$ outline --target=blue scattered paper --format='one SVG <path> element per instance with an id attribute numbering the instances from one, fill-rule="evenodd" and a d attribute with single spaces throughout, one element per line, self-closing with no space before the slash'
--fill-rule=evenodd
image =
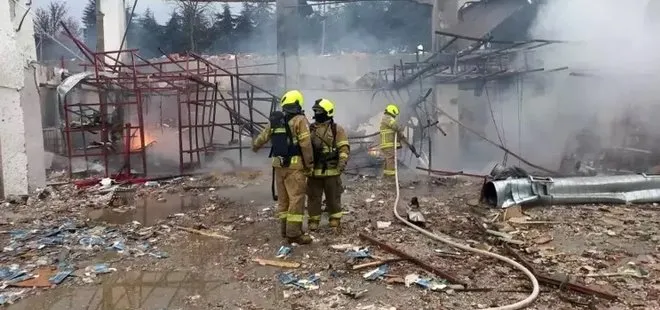
<path id="1" fill-rule="evenodd" d="M 61 283 L 68 277 L 72 274 L 74 270 L 72 268 L 70 269 L 66 269 L 58 271 L 58 273 L 53 276 L 50 279 L 49 277 L 49 282 L 56 285 Z"/>
<path id="2" fill-rule="evenodd" d="M 368 280 L 374 280 L 378 279 L 382 277 L 387 273 L 389 269 L 388 265 L 384 264 L 375 269 L 372 270 L 364 274 L 363 277 L 364 278 Z"/>
<path id="3" fill-rule="evenodd" d="M 346 253 L 347 256 L 353 258 L 369 258 L 371 257 L 371 253 L 370 255 L 368 248 L 361 248 L 361 249 L 350 251 Z"/>
<path id="4" fill-rule="evenodd" d="M 276 255 L 277 258 L 282 258 L 288 256 L 291 252 L 291 247 L 281 246 L 278 251 Z"/>
<path id="5" fill-rule="evenodd" d="M 79 243 L 81 245 L 88 247 L 92 247 L 95 245 L 103 245 L 105 244 L 105 240 L 101 237 L 92 235 L 93 236 L 84 236 L 80 238 Z"/>
<path id="6" fill-rule="evenodd" d="M 117 269 L 111 268 L 110 268 L 108 264 L 104 263 L 100 263 L 91 267 L 92 271 L 97 274 L 102 274 L 109 273 L 116 270 Z"/>

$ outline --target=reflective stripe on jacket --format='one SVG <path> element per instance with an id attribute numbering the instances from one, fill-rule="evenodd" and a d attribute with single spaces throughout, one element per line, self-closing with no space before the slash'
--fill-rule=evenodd
<path id="1" fill-rule="evenodd" d="M 394 136 L 395 132 L 398 132 L 398 139 L 397 143 L 396 148 L 401 148 L 401 142 L 405 142 L 407 141 L 403 133 L 403 127 L 399 126 L 395 118 L 388 113 L 384 113 L 381 119 L 380 128 L 380 139 L 381 137 L 380 147 L 381 149 L 394 147 Z"/>
<path id="2" fill-rule="evenodd" d="M 336 152 L 337 157 L 324 162 L 322 158 L 314 158 L 314 164 L 313 177 L 317 177 L 336 176 L 341 174 L 340 167 L 345 167 L 350 154 L 350 148 L 347 134 L 343 127 L 335 123 L 336 137 L 333 137 L 332 122 L 319 123 L 317 122 L 312 125 L 311 135 L 312 145 L 316 151 L 315 156 L 322 157 L 329 157 Z"/>

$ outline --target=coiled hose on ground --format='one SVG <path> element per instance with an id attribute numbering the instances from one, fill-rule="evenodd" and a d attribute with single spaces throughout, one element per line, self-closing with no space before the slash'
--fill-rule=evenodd
<path id="1" fill-rule="evenodd" d="M 522 309 L 528 306 L 538 297 L 539 291 L 539 284 L 535 276 L 526 268 L 517 262 L 507 257 L 494 253 L 470 247 L 466 245 L 460 244 L 450 240 L 448 236 L 441 236 L 419 227 L 411 223 L 401 216 L 399 214 L 397 208 L 400 197 L 399 180 L 396 150 L 394 154 L 395 179 L 396 193 L 393 211 L 396 218 L 408 226 L 433 239 L 465 251 L 471 252 L 497 259 L 511 265 L 525 274 L 529 278 L 532 283 L 533 287 L 531 294 L 526 298 L 513 304 L 492 308 L 488 308 L 485 310 L 513 310 Z M 395 132 L 394 145 L 397 145 L 397 136 Z"/>

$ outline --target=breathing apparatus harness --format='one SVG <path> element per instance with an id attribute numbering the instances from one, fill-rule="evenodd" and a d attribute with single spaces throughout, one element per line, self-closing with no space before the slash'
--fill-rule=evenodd
<path id="1" fill-rule="evenodd" d="M 332 137 L 332 142 L 330 143 L 324 139 L 327 129 L 321 136 L 317 132 L 318 127 L 315 122 L 314 124 L 310 125 L 310 129 L 311 133 L 317 136 L 321 142 L 327 146 L 330 151 L 328 152 L 323 152 L 323 146 L 319 146 L 312 143 L 313 151 L 315 162 L 322 163 L 322 174 L 326 173 L 329 161 L 334 161 L 339 159 L 339 155 L 338 150 L 336 147 L 336 136 L 337 132 L 336 125 L 333 118 L 328 116 L 324 113 L 318 113 L 313 117 L 318 123 L 322 123 L 329 122 L 329 128 L 331 129 Z"/>
<path id="2" fill-rule="evenodd" d="M 301 109 L 294 110 L 276 111 L 271 114 L 269 119 L 271 127 L 271 147 L 269 155 L 269 159 L 274 157 L 278 159 L 281 167 L 286 168 L 290 166 L 292 157 L 295 156 L 300 156 L 302 153 L 299 144 L 293 142 L 293 135 L 289 123 L 292 118 L 303 113 Z M 272 170 L 271 190 L 273 198 L 276 202 L 278 199 L 275 187 L 275 166 Z"/>

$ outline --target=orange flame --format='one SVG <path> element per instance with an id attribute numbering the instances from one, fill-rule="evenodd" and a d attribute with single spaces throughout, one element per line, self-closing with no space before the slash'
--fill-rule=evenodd
<path id="1" fill-rule="evenodd" d="M 135 134 L 131 136 L 131 140 L 130 147 L 131 151 L 138 151 L 142 149 L 147 146 L 148 146 L 156 141 L 155 137 L 154 137 L 146 132 L 144 134 L 144 145 L 142 145 L 140 136 L 140 132 L 138 129 Z"/>

